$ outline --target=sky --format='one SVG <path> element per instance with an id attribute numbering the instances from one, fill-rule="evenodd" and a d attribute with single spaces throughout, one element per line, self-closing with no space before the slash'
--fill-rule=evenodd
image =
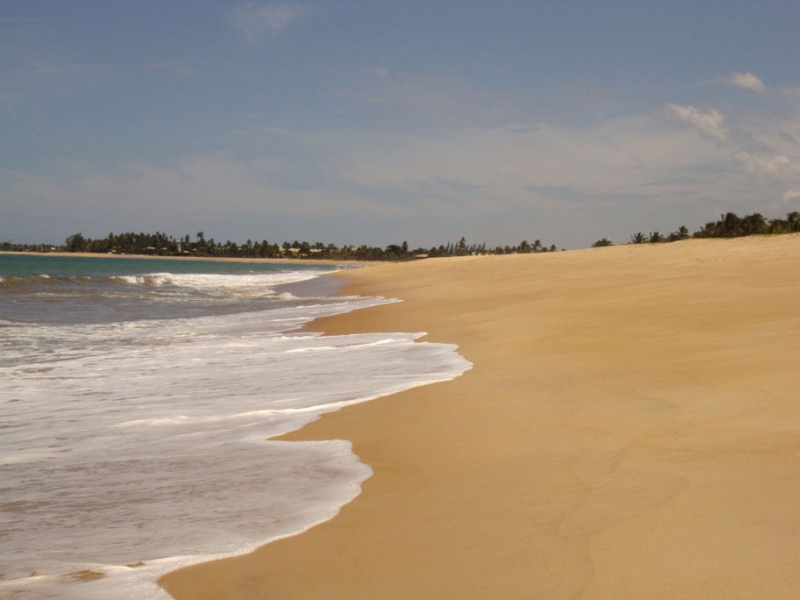
<path id="1" fill-rule="evenodd" d="M 636 231 L 669 233 L 684 225 L 692 231 L 727 212 L 780 217 L 800 207 L 800 4 L 795 0 L 724 1 L 314 0 L 281 3 L 215 0 L 0 0 L 0 241 L 60 243 L 76 232 L 93 239 L 127 231 L 213 237 L 217 240 L 386 245 L 406 241 L 416 249 L 459 240 L 496 246 L 537 240 L 571 250 L 607 237 L 622 244 Z"/>

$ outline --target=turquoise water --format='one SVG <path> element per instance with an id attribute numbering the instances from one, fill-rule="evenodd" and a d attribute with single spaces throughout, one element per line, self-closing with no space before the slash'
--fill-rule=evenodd
<path id="1" fill-rule="evenodd" d="M 198 259 L 176 260 L 134 258 L 76 257 L 37 255 L 16 255 L 0 253 L 0 319 L 13 322 L 52 323 L 94 323 L 198 316 L 241 312 L 263 308 L 260 302 L 266 298 L 275 299 L 274 286 L 305 280 L 338 269 L 332 265 L 207 261 Z"/>
<path id="2" fill-rule="evenodd" d="M 288 271 L 321 270 L 334 270 L 336 266 L 324 265 L 310 265 L 306 263 L 275 263 L 240 261 L 215 261 L 199 259 L 187 259 L 129 258 L 98 256 L 54 256 L 48 255 L 0 253 L 0 277 L 30 277 L 42 274 L 64 278 L 78 276 L 96 277 L 118 275 L 139 275 L 149 273 L 168 272 L 178 274 L 203 273 L 212 274 L 262 273 Z"/>

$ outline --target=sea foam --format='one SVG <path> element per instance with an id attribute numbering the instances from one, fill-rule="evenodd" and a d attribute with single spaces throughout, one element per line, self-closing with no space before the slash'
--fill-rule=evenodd
<path id="1" fill-rule="evenodd" d="M 72 324 L 4 323 L 0 364 L 0 522 L 4 580 L 0 582 L 0 595 L 18 593 L 20 598 L 167 598 L 154 582 L 158 576 L 180 566 L 248 551 L 265 542 L 300 532 L 335 515 L 341 506 L 355 497 L 372 470 L 357 459 L 347 441 L 288 443 L 269 439 L 299 428 L 322 413 L 419 385 L 454 378 L 471 366 L 451 346 L 420 341 L 420 333 L 384 333 L 332 336 L 290 331 L 314 318 L 370 306 L 390 300 L 354 298 L 299 299 L 279 294 L 265 310 L 184 318 Z M 158 274 L 165 282 L 211 296 L 274 294 L 278 284 L 307 278 L 308 273 L 274 277 Z"/>

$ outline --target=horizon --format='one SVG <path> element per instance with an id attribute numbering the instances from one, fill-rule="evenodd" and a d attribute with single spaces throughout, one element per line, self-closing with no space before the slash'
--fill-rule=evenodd
<path id="1" fill-rule="evenodd" d="M 693 238 L 726 238 L 747 237 L 755 235 L 780 235 L 798 232 L 799 211 L 795 211 L 785 214 L 786 218 L 765 216 L 757 212 L 740 216 L 734 213 L 720 214 L 720 219 L 709 221 L 693 230 L 684 225 L 669 232 L 657 230 L 631 233 L 625 241 L 614 242 L 609 236 L 597 239 L 591 245 L 574 248 L 558 247 L 557 243 L 538 239 L 490 245 L 485 242 L 468 240 L 462 235 L 459 242 L 449 240 L 431 245 L 411 247 L 405 239 L 401 242 L 408 253 L 433 251 L 444 248 L 456 247 L 462 244 L 470 248 L 484 247 L 480 253 L 490 254 L 564 251 L 617 245 L 667 243 Z M 228 240 L 216 239 L 213 235 L 207 236 L 201 231 L 192 236 L 188 234 L 177 235 L 167 232 L 114 232 L 95 238 L 84 236 L 79 232 L 70 235 L 62 242 L 48 241 L 29 243 L 18 243 L 0 239 L 0 252 L 55 252 L 102 254 L 107 253 L 94 250 L 69 250 L 71 238 L 79 237 L 87 243 L 103 242 L 110 237 L 142 236 L 149 237 L 162 236 L 165 242 L 177 243 L 179 251 L 182 244 L 203 246 L 206 242 L 218 248 L 232 245 L 240 247 L 268 245 L 286 249 L 303 247 L 342 250 L 377 249 L 391 251 L 400 247 L 401 241 L 393 240 L 375 245 L 351 243 L 335 244 L 318 240 L 295 240 L 290 243 L 287 237 L 280 241 L 266 239 Z M 134 253 L 135 256 L 169 257 L 173 255 L 158 254 L 154 255 Z M 35 246 L 50 246 L 49 250 L 36 249 Z M 5 246 L 26 247 L 21 250 Z M 215 257 L 204 253 L 201 257 Z M 121 255 L 130 254 L 124 251 Z"/>
<path id="2" fill-rule="evenodd" d="M 5 141 L 0 152 L 0 240 L 21 244 L 58 243 L 77 232 L 94 239 L 126 231 L 213 231 L 220 240 L 301 240 L 377 246 L 405 240 L 415 248 L 465 239 L 493 247 L 537 239 L 565 248 L 582 248 L 608 236 L 617 245 L 637 231 L 692 229 L 729 212 L 779 218 L 800 208 L 800 44 L 796 37 L 800 6 L 789 1 L 678 3 L 615 1 L 598 6 L 585 2 L 475 2 L 468 9 L 450 0 L 433 0 L 423 5 L 377 2 L 229 2 L 221 0 L 121 2 L 10 1 L 0 8 L 0 121 Z"/>

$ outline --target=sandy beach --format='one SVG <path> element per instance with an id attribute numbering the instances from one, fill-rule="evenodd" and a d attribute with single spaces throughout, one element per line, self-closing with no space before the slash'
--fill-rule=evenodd
<path id="1" fill-rule="evenodd" d="M 165 576 L 160 583 L 177 599 L 461 599 L 516 598 L 604 600 L 679 599 L 797 599 L 800 589 L 800 234 L 603 248 L 550 254 L 472 257 L 377 265 L 336 275 L 347 279 L 346 293 L 400 298 L 404 301 L 316 321 L 313 328 L 330 334 L 381 331 L 427 332 L 427 340 L 456 344 L 474 368 L 451 382 L 426 386 L 328 414 L 285 440 L 351 439 L 355 453 L 375 470 L 359 496 L 332 519 L 300 535 L 272 543 L 248 555 L 190 567 Z"/>

